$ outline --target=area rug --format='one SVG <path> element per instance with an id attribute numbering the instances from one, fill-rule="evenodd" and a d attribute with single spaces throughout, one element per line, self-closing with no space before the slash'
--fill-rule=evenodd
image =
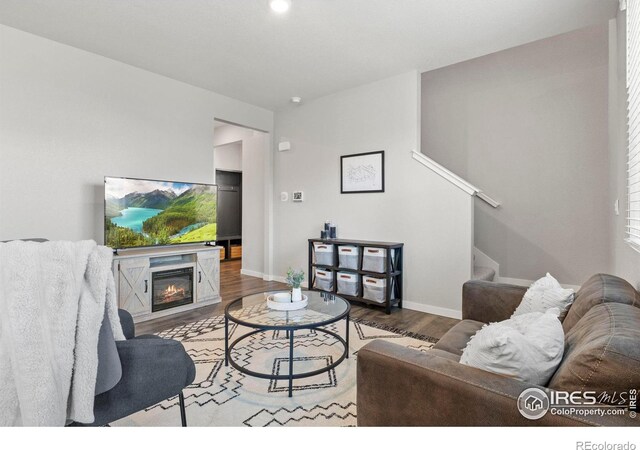
<path id="1" fill-rule="evenodd" d="M 371 340 L 382 339 L 422 351 L 429 350 L 438 339 L 412 333 L 361 320 L 351 320 L 349 357 L 331 371 L 308 378 L 294 380 L 293 396 L 288 398 L 288 381 L 272 381 L 249 376 L 224 365 L 224 316 L 216 316 L 164 331 L 159 336 L 180 340 L 196 364 L 195 382 L 184 390 L 188 426 L 226 426 L 249 427 L 280 426 L 355 426 L 357 416 L 356 393 L 356 367 L 358 350 Z M 284 332 L 270 331 L 256 334 L 239 344 L 231 356 L 240 365 L 259 372 L 288 374 L 288 339 Z M 343 347 L 336 339 L 323 333 L 307 330 L 296 331 L 294 351 L 294 368 L 296 372 L 313 370 L 330 365 L 341 356 Z M 112 424 L 112 426 L 180 426 L 180 415 L 177 396 Z M 344 337 L 345 320 L 325 327 Z M 232 338 L 250 330 L 241 326 L 229 325 Z"/>

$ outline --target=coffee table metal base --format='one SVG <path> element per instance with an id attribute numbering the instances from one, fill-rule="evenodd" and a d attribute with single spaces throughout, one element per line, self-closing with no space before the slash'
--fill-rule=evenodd
<path id="1" fill-rule="evenodd" d="M 336 367 L 345 359 L 349 359 L 349 315 L 345 316 L 345 339 L 333 332 L 322 328 L 310 327 L 291 329 L 284 329 L 287 333 L 289 341 L 289 373 L 285 375 L 277 375 L 253 371 L 239 365 L 231 358 L 231 352 L 238 343 L 255 334 L 272 330 L 274 327 L 258 328 L 237 338 L 233 342 L 229 343 L 229 318 L 225 316 L 225 366 L 229 366 L 229 364 L 237 370 L 245 374 L 259 378 L 273 380 L 288 380 L 288 396 L 292 398 L 293 386 L 293 380 L 303 378 L 314 376 L 323 373 L 328 372 Z M 319 369 L 302 373 L 294 373 L 293 369 L 294 355 L 294 342 L 295 330 L 307 329 L 326 334 L 333 337 L 344 346 L 344 350 L 338 360 L 327 366 Z"/>

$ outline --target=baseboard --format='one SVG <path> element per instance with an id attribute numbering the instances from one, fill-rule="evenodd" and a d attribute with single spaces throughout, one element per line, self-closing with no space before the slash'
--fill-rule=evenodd
<path id="1" fill-rule="evenodd" d="M 264 281 L 274 281 L 287 284 L 286 283 L 286 277 L 282 276 L 272 275 L 266 275 L 262 277 Z M 301 284 L 301 287 L 306 288 L 308 288 L 308 283 L 309 282 L 305 281 Z"/>
<path id="2" fill-rule="evenodd" d="M 461 311 L 457 311 L 453 309 L 442 308 L 413 302 L 403 301 L 403 308 L 438 315 L 456 319 L 462 319 Z M 269 275 L 264 277 L 265 281 L 277 281 L 283 283 L 287 283 L 284 276 Z M 302 285 L 303 288 L 308 288 L 308 281 L 304 281 Z"/>
<path id="3" fill-rule="evenodd" d="M 461 311 L 429 305 L 407 301 L 403 301 L 403 308 L 436 315 L 457 319 L 462 319 Z"/>
<path id="4" fill-rule="evenodd" d="M 264 279 L 264 277 L 263 273 L 246 269 L 241 269 L 241 274 L 244 275 L 260 278 Z"/>
<path id="5" fill-rule="evenodd" d="M 275 281 L 277 282 L 286 283 L 285 277 L 281 276 L 271 275 L 267 275 L 269 276 L 265 276 L 264 279 L 266 281 Z"/>
<path id="6" fill-rule="evenodd" d="M 502 283 L 528 287 L 536 280 L 529 280 L 513 278 L 503 277 L 497 277 L 495 282 Z M 577 292 L 581 287 L 578 285 L 562 284 L 561 282 L 561 286 L 566 289 L 572 289 Z"/>
<path id="7" fill-rule="evenodd" d="M 426 305 L 418 303 L 403 301 L 403 308 L 438 315 L 456 319 L 462 319 L 461 312 L 456 310 Z M 265 281 L 275 281 L 283 283 L 287 283 L 285 277 L 273 275 L 263 275 L 256 272 L 246 271 L 244 269 L 240 272 L 246 275 L 262 277 Z M 303 288 L 308 288 L 308 281 L 304 281 L 302 285 Z"/>

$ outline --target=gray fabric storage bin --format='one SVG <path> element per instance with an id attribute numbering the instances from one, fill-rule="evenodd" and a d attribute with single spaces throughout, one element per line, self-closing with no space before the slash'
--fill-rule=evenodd
<path id="1" fill-rule="evenodd" d="M 314 288 L 325 291 L 332 292 L 333 290 L 333 274 L 331 271 L 327 271 L 316 269 L 315 272 L 315 279 Z"/>
<path id="2" fill-rule="evenodd" d="M 344 272 L 337 272 L 337 293 L 347 295 L 354 296 L 358 296 L 359 286 L 359 278 L 357 274 L 353 274 Z"/>
<path id="3" fill-rule="evenodd" d="M 386 272 L 387 256 L 387 249 L 374 247 L 364 247 L 363 252 L 362 270 L 367 271 L 381 273 Z M 395 248 L 389 251 L 391 251 L 392 262 L 395 255 Z"/>
<path id="4" fill-rule="evenodd" d="M 386 291 L 387 287 L 385 278 L 378 278 L 363 276 L 362 285 L 363 283 L 363 298 L 379 303 L 385 303 L 386 299 Z M 395 299 L 395 294 L 393 289 L 394 282 L 392 278 L 391 290 L 391 299 Z"/>
<path id="5" fill-rule="evenodd" d="M 331 244 L 326 244 L 318 242 L 315 242 L 314 245 L 315 263 L 320 265 L 333 266 L 334 262 L 333 247 L 335 247 Z"/>
<path id="6" fill-rule="evenodd" d="M 359 258 L 359 247 L 355 246 L 346 245 L 338 246 L 339 268 L 358 270 Z"/>

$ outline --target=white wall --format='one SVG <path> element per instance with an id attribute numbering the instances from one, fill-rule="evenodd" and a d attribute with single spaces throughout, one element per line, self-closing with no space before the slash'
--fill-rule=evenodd
<path id="1" fill-rule="evenodd" d="M 565 284 L 581 284 L 592 274 L 610 270 L 610 219 L 607 108 L 608 37 L 607 26 L 603 24 L 528 44 L 425 73 L 422 78 L 422 152 L 468 180 L 503 204 L 498 210 L 476 200 L 475 218 L 476 246 L 500 264 L 501 277 L 533 280 L 550 272 Z"/>
<path id="2" fill-rule="evenodd" d="M 448 315 L 459 315 L 462 284 L 470 278 L 473 221 L 472 198 L 410 158 L 410 151 L 418 148 L 420 83 L 417 71 L 405 74 L 324 97 L 275 114 L 275 138 L 286 137 L 292 143 L 292 151 L 274 152 L 274 275 L 284 276 L 289 266 L 307 269 L 307 239 L 318 236 L 324 221 L 329 218 L 337 224 L 339 238 L 405 242 L 405 301 L 407 307 Z M 371 194 L 340 194 L 340 155 L 370 151 L 385 150 L 386 192 Z M 305 191 L 304 203 L 280 202 L 279 192 Z"/>
<path id="3" fill-rule="evenodd" d="M 105 175 L 206 182 L 213 182 L 214 117 L 269 131 L 274 123 L 272 112 L 90 53 L 0 25 L 0 211 L 0 240 L 38 236 L 53 239 L 93 239 L 103 242 L 103 179 Z"/>
<path id="4" fill-rule="evenodd" d="M 243 174 L 242 203 L 242 274 L 263 277 L 265 272 L 264 266 L 265 254 L 265 180 L 265 167 L 270 146 L 270 134 L 230 125 L 223 125 L 215 129 L 214 136 L 215 154 L 217 159 L 219 150 L 225 148 L 240 150 L 241 157 L 240 168 Z"/>
<path id="5" fill-rule="evenodd" d="M 640 254 L 624 242 L 626 230 L 627 190 L 626 178 L 628 141 L 627 136 L 626 85 L 626 18 L 624 12 L 619 12 L 617 18 L 610 21 L 609 26 L 610 35 L 609 82 L 609 123 L 610 131 L 609 138 L 610 160 L 610 187 L 611 191 L 609 216 L 611 220 L 612 231 L 610 244 L 612 253 L 613 266 L 612 273 L 625 279 L 634 285 L 637 289 L 640 288 Z M 615 200 L 619 201 L 620 214 L 616 216 L 612 213 Z"/>
<path id="6" fill-rule="evenodd" d="M 214 149 L 214 170 L 238 171 L 242 171 L 242 142 L 233 142 L 228 144 L 217 146 Z"/>

